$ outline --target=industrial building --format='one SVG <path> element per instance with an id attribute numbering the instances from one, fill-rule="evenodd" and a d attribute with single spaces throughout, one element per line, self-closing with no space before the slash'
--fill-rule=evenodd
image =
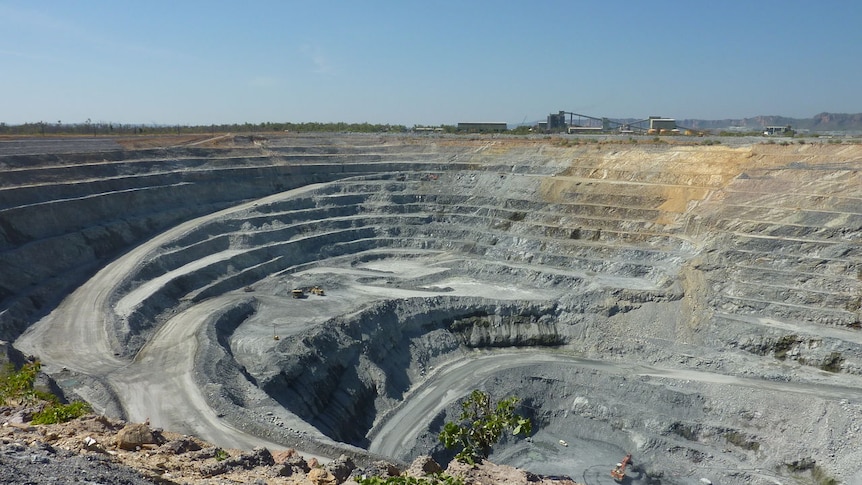
<path id="1" fill-rule="evenodd" d="M 672 132 L 677 129 L 676 120 L 669 118 L 653 117 L 649 117 L 649 130 L 655 133 L 663 133 Z"/>
<path id="2" fill-rule="evenodd" d="M 572 112 L 561 111 L 547 115 L 547 122 L 539 122 L 538 127 L 541 131 L 549 133 L 588 134 L 617 134 L 678 133 L 679 129 L 675 119 L 652 116 L 646 119 L 634 121 L 614 121 L 606 117 L 596 117 Z"/>
<path id="3" fill-rule="evenodd" d="M 562 111 L 556 114 L 552 113 L 548 115 L 547 120 L 546 126 L 548 130 L 552 132 L 561 131 L 565 131 L 567 126 L 566 119 L 566 112 Z"/>
<path id="4" fill-rule="evenodd" d="M 778 136 L 787 135 L 791 135 L 794 133 L 792 127 L 789 125 L 785 126 L 765 126 L 763 134 L 767 136 L 772 136 L 776 135 Z"/>

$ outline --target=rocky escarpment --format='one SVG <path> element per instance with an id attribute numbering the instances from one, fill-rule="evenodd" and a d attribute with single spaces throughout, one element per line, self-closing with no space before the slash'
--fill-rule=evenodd
<path id="1" fill-rule="evenodd" d="M 127 423 L 98 416 L 85 416 L 63 424 L 33 426 L 16 414 L 10 418 L 4 413 L 0 418 L 3 423 L 0 433 L 0 481 L 6 483 L 51 484 L 71 480 L 93 483 L 141 485 L 156 483 L 164 484 L 261 483 L 284 485 L 314 484 L 319 485 L 355 485 L 360 477 L 377 476 L 384 478 L 406 475 L 417 479 L 445 470 L 427 456 L 418 457 L 410 467 L 381 460 L 368 465 L 359 465 L 345 455 L 322 464 L 314 457 L 304 457 L 292 449 L 274 449 L 258 448 L 248 451 L 220 448 L 197 438 L 151 427 L 141 423 Z M 455 462 L 445 471 L 450 475 L 460 477 L 465 481 L 482 479 L 483 483 L 516 484 L 539 483 L 543 484 L 575 485 L 573 481 L 565 477 L 545 477 L 522 470 L 486 462 L 477 467 L 469 467 Z"/>

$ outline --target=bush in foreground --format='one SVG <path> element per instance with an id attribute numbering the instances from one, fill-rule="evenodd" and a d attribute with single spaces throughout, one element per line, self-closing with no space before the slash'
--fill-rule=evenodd
<path id="1" fill-rule="evenodd" d="M 491 447 L 499 441 L 504 431 L 508 429 L 512 430 L 513 435 L 523 434 L 528 437 L 531 433 L 531 424 L 530 420 L 514 413 L 515 406 L 519 399 L 514 396 L 501 400 L 494 407 L 489 394 L 475 389 L 462 404 L 462 412 L 459 418 L 460 423 L 447 422 L 439 435 L 439 439 L 447 448 L 460 447 L 461 451 L 456 454 L 456 459 L 462 462 L 473 464 L 488 457 Z"/>
<path id="2" fill-rule="evenodd" d="M 393 477 L 370 477 L 357 480 L 360 485 L 462 485 L 465 483 L 459 478 L 440 473 L 419 478 L 404 475 Z"/>
<path id="3" fill-rule="evenodd" d="M 83 416 L 91 411 L 89 404 L 80 401 L 67 404 L 61 404 L 56 396 L 35 389 L 34 384 L 41 367 L 38 361 L 25 363 L 18 371 L 10 363 L 0 377 L 0 405 L 30 405 L 44 403 L 43 409 L 35 414 L 32 420 L 33 424 L 51 424 L 62 423 Z"/>

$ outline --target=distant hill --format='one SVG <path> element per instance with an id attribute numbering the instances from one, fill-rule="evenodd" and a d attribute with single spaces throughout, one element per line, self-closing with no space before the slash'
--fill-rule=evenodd
<path id="1" fill-rule="evenodd" d="M 811 118 L 793 118 L 781 116 L 758 116 L 750 118 L 715 120 L 686 119 L 677 121 L 678 125 L 690 128 L 708 130 L 717 130 L 730 129 L 747 131 L 748 130 L 755 131 L 767 126 L 784 126 L 789 125 L 798 131 L 825 132 L 862 132 L 862 113 L 851 114 L 822 112 Z"/>
<path id="2" fill-rule="evenodd" d="M 776 115 L 734 119 L 709 120 L 703 119 L 677 119 L 677 126 L 699 130 L 707 130 L 715 132 L 723 131 L 758 132 L 767 126 L 785 126 L 790 125 L 795 131 L 819 133 L 842 132 L 850 134 L 862 134 L 862 113 L 851 114 L 822 112 L 810 118 L 794 118 Z M 644 120 L 635 118 L 612 118 L 611 121 L 626 124 L 642 122 L 638 126 L 644 126 Z M 510 123 L 509 127 L 528 126 L 536 126 L 540 121 L 519 123 Z M 596 121 L 584 120 L 585 123 L 591 123 L 595 125 Z"/>

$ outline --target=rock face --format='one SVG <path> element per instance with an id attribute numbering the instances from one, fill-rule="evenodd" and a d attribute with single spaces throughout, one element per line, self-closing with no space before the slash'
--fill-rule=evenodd
<path id="1" fill-rule="evenodd" d="M 61 385 L 90 394 L 102 409 L 125 409 L 124 377 L 188 376 L 157 381 L 159 390 L 177 399 L 176 421 L 213 415 L 255 435 L 309 447 L 333 457 L 362 446 L 405 462 L 420 454 L 444 457 L 435 437 L 440 425 L 458 415 L 458 400 L 471 386 L 522 397 L 522 410 L 542 425 L 529 445 L 502 442 L 500 452 L 511 462 L 538 459 L 546 474 L 565 473 L 579 454 L 560 454 L 558 442 L 604 450 L 593 462 L 613 462 L 633 451 L 644 476 L 677 476 L 726 483 L 754 483 L 760 475 L 739 470 L 769 469 L 776 481 L 802 472 L 791 465 L 813 459 L 822 473 L 852 482 L 862 455 L 859 439 L 862 378 L 862 277 L 862 174 L 860 146 L 805 142 L 780 146 L 725 139 L 738 146 L 699 146 L 688 140 L 665 143 L 522 140 L 343 136 L 332 138 L 284 137 L 232 148 L 3 157 L 0 216 L 0 263 L 15 270 L 0 273 L 0 334 L 27 353 L 40 354 L 52 368 L 84 369 L 88 382 L 67 372 Z M 293 288 L 325 287 L 325 294 L 290 299 Z M 713 477 L 690 476 L 694 466 L 716 471 Z M 201 396 L 217 413 L 196 413 Z M 192 379 L 199 393 L 186 393 Z"/>
<path id="2" fill-rule="evenodd" d="M 159 483 L 166 484 L 181 483 L 199 485 L 209 485 L 213 483 L 269 483 L 281 485 L 306 485 L 310 483 L 325 485 L 351 484 L 350 475 L 392 477 L 402 472 L 389 462 L 358 469 L 349 456 L 342 456 L 321 467 L 310 468 L 305 458 L 290 449 L 271 453 L 267 448 L 257 448 L 249 452 L 220 449 L 198 439 L 165 431 L 165 443 L 159 447 L 135 450 L 122 448 L 120 435 L 144 434 L 140 424 L 127 424 L 102 417 L 90 416 L 55 425 L 17 427 L 5 426 L 7 417 L 0 417 L 0 470 L 0 483 L 26 483 L 34 485 L 46 485 L 76 481 L 111 484 L 120 483 L 133 485 Z M 422 476 L 432 472 L 440 471 L 440 467 L 426 457 L 410 467 Z M 486 463 L 486 469 L 494 467 Z M 569 482 L 557 481 L 563 485 Z"/>
<path id="3" fill-rule="evenodd" d="M 10 365 L 16 368 L 20 368 L 26 361 L 26 357 L 19 351 L 12 346 L 10 342 L 0 340 L 0 367 L 6 367 Z"/>

